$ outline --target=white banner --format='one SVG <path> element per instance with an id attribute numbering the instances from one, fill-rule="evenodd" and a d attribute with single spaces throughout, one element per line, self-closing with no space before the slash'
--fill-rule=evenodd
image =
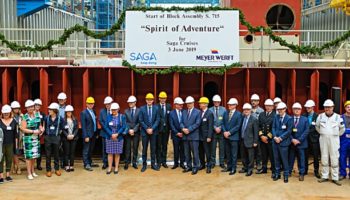
<path id="1" fill-rule="evenodd" d="M 229 65 L 239 61 L 239 11 L 218 11 L 202 12 L 188 11 L 190 12 L 180 11 L 165 12 L 159 11 L 126 11 L 125 59 L 131 64 L 138 66 L 201 66 L 220 66 Z"/>

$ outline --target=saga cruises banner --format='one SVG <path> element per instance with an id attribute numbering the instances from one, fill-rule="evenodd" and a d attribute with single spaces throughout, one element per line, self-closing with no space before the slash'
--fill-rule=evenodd
<path id="1" fill-rule="evenodd" d="M 125 58 L 130 64 L 138 66 L 201 66 L 220 66 L 229 65 L 239 61 L 239 11 L 220 11 L 202 12 L 188 11 L 190 12 L 180 11 L 165 12 L 157 11 L 127 11 L 125 26 L 126 31 L 125 40 Z"/>

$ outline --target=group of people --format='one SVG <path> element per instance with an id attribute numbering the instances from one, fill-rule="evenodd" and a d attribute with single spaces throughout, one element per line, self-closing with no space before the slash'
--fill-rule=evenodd
<path id="1" fill-rule="evenodd" d="M 172 169 L 181 167 L 184 173 L 190 172 L 193 176 L 200 170 L 205 170 L 209 175 L 216 164 L 216 149 L 219 149 L 218 163 L 223 172 L 233 175 L 237 172 L 237 158 L 240 151 L 243 167 L 238 172 L 250 177 L 256 165 L 256 174 L 264 174 L 268 172 L 268 160 L 272 174 L 271 178 L 275 181 L 279 180 L 283 170 L 283 179 L 286 184 L 294 170 L 293 168 L 296 157 L 298 162 L 299 181 L 303 181 L 305 176 L 308 172 L 308 156 L 311 151 L 313 155 L 314 174 L 320 183 L 328 181 L 331 165 L 331 181 L 337 185 L 341 185 L 340 180 L 347 177 L 346 169 L 348 165 L 350 142 L 350 101 L 345 102 L 344 107 L 346 112 L 342 115 L 334 113 L 334 102 L 328 99 L 324 103 L 324 112 L 318 115 L 314 110 L 315 102 L 309 99 L 304 105 L 306 112 L 302 113 L 303 109 L 301 104 L 297 102 L 293 104 L 291 116 L 287 112 L 287 106 L 280 98 L 268 99 L 264 102 L 265 110 L 259 106 L 260 99 L 257 94 L 252 94 L 250 103 L 245 103 L 242 108 L 242 113 L 236 109 L 239 104 L 236 98 L 230 98 L 225 109 L 221 104 L 221 99 L 220 95 L 215 95 L 212 100 L 214 106 L 209 108 L 209 98 L 201 97 L 198 102 L 199 109 L 195 108 L 195 99 L 189 95 L 185 100 L 177 96 L 173 101 L 174 109 L 167 101 L 167 93 L 163 91 L 158 94 L 159 103 L 155 104 L 153 93 L 148 93 L 145 98 L 146 104 L 140 108 L 136 107 L 137 100 L 135 96 L 130 96 L 127 101 L 128 107 L 122 114 L 118 103 L 108 96 L 104 99 L 105 107 L 100 112 L 98 117 L 94 109 L 95 99 L 91 97 L 86 98 L 86 108 L 80 114 L 81 129 L 82 135 L 78 135 L 78 122 L 73 114 L 74 108 L 70 105 L 66 105 L 67 95 L 63 93 L 58 94 L 58 103 L 51 103 L 48 108 L 48 116 L 40 111 L 42 103 L 40 99 L 25 101 L 26 114 L 21 114 L 19 103 L 15 101 L 8 105 L 4 105 L 1 110 L 0 131 L 0 143 L 2 147 L 0 153 L 0 183 L 12 180 L 10 173 L 12 167 L 15 173 L 21 173 L 18 164 L 18 158 L 22 153 L 26 160 L 28 179 L 32 180 L 38 176 L 35 172 L 35 161 L 37 161 L 37 169 L 41 170 L 41 152 L 44 147 L 46 156 L 46 176 L 51 177 L 53 172 L 60 177 L 60 160 L 66 172 L 74 171 L 75 148 L 79 137 L 83 139 L 83 161 L 85 170 L 90 171 L 99 166 L 92 162 L 91 156 L 97 136 L 102 137 L 102 169 L 106 169 L 106 175 L 118 174 L 120 155 L 124 153 L 125 157 L 124 170 L 128 169 L 130 164 L 133 168 L 138 169 L 138 151 L 140 139 L 142 144 L 142 172 L 147 171 L 147 151 L 150 144 L 151 168 L 157 171 L 162 167 L 167 168 L 167 151 L 169 136 L 173 141 L 174 162 Z M 319 171 L 319 156 L 322 164 L 321 175 Z M 4 178 L 4 163 L 6 161 L 6 177 Z M 51 167 L 52 156 L 54 161 L 54 171 Z M 97 130 L 100 123 L 101 131 Z M 63 153 L 59 153 L 62 146 Z"/>

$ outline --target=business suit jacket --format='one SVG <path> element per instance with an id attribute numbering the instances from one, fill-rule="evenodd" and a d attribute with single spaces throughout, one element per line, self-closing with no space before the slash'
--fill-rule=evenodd
<path id="1" fill-rule="evenodd" d="M 202 141 L 206 141 L 208 137 L 209 138 L 212 139 L 213 137 L 213 132 L 214 116 L 212 112 L 208 109 L 207 109 L 202 118 L 202 111 L 200 115 L 201 115 L 201 121 L 199 131 L 200 129 L 200 140 Z"/>
<path id="2" fill-rule="evenodd" d="M 250 115 L 245 129 L 244 132 L 241 133 L 241 138 L 243 135 L 243 139 L 244 145 L 246 148 L 253 148 L 253 144 L 257 144 L 258 142 L 258 137 L 259 127 L 257 118 L 252 115 Z M 244 117 L 243 116 L 242 125 L 241 127 L 243 127 L 244 119 Z"/>
<path id="3" fill-rule="evenodd" d="M 273 124 L 272 132 L 273 138 L 276 137 L 280 137 L 282 140 L 283 141 L 279 143 L 280 146 L 287 147 L 291 144 L 291 134 L 293 126 L 293 118 L 286 114 L 285 115 L 281 124 L 280 120 L 280 116 L 279 114 L 275 116 Z M 283 130 L 283 125 L 286 126 Z"/>
<path id="4" fill-rule="evenodd" d="M 78 129 L 79 131 L 78 123 L 77 119 L 73 119 L 73 130 L 74 140 L 77 140 L 79 138 L 78 135 Z M 68 124 L 66 119 L 64 119 L 64 125 L 63 134 L 65 137 L 65 138 L 67 137 L 69 133 L 68 132 Z"/>
<path id="5" fill-rule="evenodd" d="M 239 141 L 240 137 L 240 130 L 242 122 L 242 115 L 240 111 L 235 110 L 232 117 L 230 121 L 229 120 L 229 111 L 230 113 L 229 109 L 224 115 L 223 130 L 223 132 L 229 131 L 230 133 L 230 137 L 229 135 L 228 140 L 235 141 Z"/>
<path id="6" fill-rule="evenodd" d="M 135 108 L 135 112 L 132 118 L 131 115 L 131 108 L 127 108 L 129 109 L 126 109 L 124 113 L 125 113 L 126 123 L 126 127 L 125 131 L 127 134 L 129 130 L 132 129 L 133 129 L 135 133 L 138 133 L 140 131 L 140 127 L 139 118 L 140 110 L 139 108 Z"/>
<path id="7" fill-rule="evenodd" d="M 117 141 L 122 141 L 123 139 L 123 135 L 125 135 L 126 122 L 125 115 L 119 113 L 118 115 L 119 119 L 119 123 L 116 128 L 116 130 L 117 131 L 113 132 L 113 125 L 111 124 L 113 119 L 113 116 L 110 114 L 109 113 L 104 124 L 103 125 L 106 131 L 107 135 L 106 139 L 111 139 L 112 134 L 113 134 L 117 133 L 118 135 L 117 139 L 119 140 Z"/>
<path id="8" fill-rule="evenodd" d="M 268 137 L 268 140 L 271 141 L 273 139 L 272 134 L 272 128 L 273 122 L 276 114 L 273 110 L 268 116 L 266 116 L 266 112 L 259 114 L 259 120 L 258 118 L 259 126 L 259 136 L 264 136 Z"/>
<path id="9" fill-rule="evenodd" d="M 145 105 L 140 108 L 139 119 L 139 120 L 141 127 L 141 135 L 146 137 L 147 133 L 146 131 L 148 127 L 153 129 L 153 134 L 158 134 L 158 131 L 160 119 L 159 112 L 157 106 L 153 105 L 152 106 L 152 117 L 151 122 L 149 122 L 148 115 L 148 107 L 149 106 Z"/>
<path id="10" fill-rule="evenodd" d="M 297 145 L 298 148 L 307 148 L 308 146 L 308 142 L 307 138 L 309 133 L 309 125 L 308 120 L 306 117 L 302 116 L 300 116 L 299 121 L 297 125 L 292 127 L 297 129 L 297 132 L 292 131 L 291 138 L 292 139 L 296 139 L 300 141 L 300 144 Z M 294 117 L 292 117 L 293 123 L 294 125 Z"/>
<path id="11" fill-rule="evenodd" d="M 183 113 L 182 117 L 182 121 L 180 125 L 181 129 L 185 128 L 189 129 L 190 133 L 188 135 L 184 134 L 183 139 L 184 140 L 194 140 L 199 141 L 200 137 L 199 136 L 199 128 L 201 121 L 201 117 L 199 109 L 193 108 L 191 114 L 188 119 L 188 110 L 185 110 Z"/>
<path id="12" fill-rule="evenodd" d="M 103 125 L 106 121 L 107 115 L 111 113 L 107 113 L 107 109 L 105 108 L 104 108 L 100 110 L 99 118 L 99 122 L 101 126 L 100 134 L 99 135 L 104 138 L 108 137 L 107 136 L 107 129 L 106 131 Z"/>
<path id="13" fill-rule="evenodd" d="M 218 116 L 216 115 L 215 106 L 212 107 L 208 109 L 213 113 L 214 117 L 214 126 L 213 128 L 221 127 L 222 129 L 223 123 L 223 119 L 226 112 L 226 111 L 225 107 L 221 106 L 218 107 Z"/>
<path id="14" fill-rule="evenodd" d="M 86 109 L 82 111 L 80 115 L 81 120 L 82 136 L 85 140 L 85 138 L 90 138 L 94 137 L 96 133 L 95 134 L 94 128 L 97 130 L 97 119 L 95 119 L 96 123 L 96 126 L 94 127 L 94 123 L 91 115 L 87 109 Z M 93 109 L 93 111 L 96 117 L 96 113 Z"/>
<path id="15" fill-rule="evenodd" d="M 177 115 L 177 110 L 175 109 L 170 112 L 169 120 L 170 122 L 171 136 L 172 140 L 173 139 L 177 138 L 182 139 L 179 137 L 175 135 L 180 132 L 181 134 L 182 132 L 182 130 L 180 124 L 181 124 L 181 120 L 180 122 Z M 180 111 L 183 117 L 184 113 L 183 110 Z"/>
<path id="16" fill-rule="evenodd" d="M 318 114 L 314 112 L 312 115 L 312 121 L 310 125 L 309 123 L 309 131 L 308 138 L 311 143 L 319 143 L 319 140 L 320 134 L 317 132 L 315 127 L 317 118 L 318 116 Z M 308 113 L 304 113 L 303 116 L 305 116 L 308 120 Z"/>
<path id="17" fill-rule="evenodd" d="M 165 132 L 169 131 L 170 127 L 169 126 L 169 115 L 172 108 L 170 104 L 168 103 L 167 102 L 165 106 L 166 112 L 165 114 L 162 109 L 162 108 L 160 103 L 156 105 L 158 109 L 160 117 L 159 130 L 159 132 Z"/>

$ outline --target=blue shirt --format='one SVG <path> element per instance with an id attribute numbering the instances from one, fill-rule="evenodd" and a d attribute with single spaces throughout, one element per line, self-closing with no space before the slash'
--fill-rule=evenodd
<path id="1" fill-rule="evenodd" d="M 88 109 L 87 109 L 91 116 L 93 120 L 94 126 L 94 132 L 96 132 L 96 126 L 97 128 L 96 123 L 96 117 L 93 111 L 94 110 Z"/>

